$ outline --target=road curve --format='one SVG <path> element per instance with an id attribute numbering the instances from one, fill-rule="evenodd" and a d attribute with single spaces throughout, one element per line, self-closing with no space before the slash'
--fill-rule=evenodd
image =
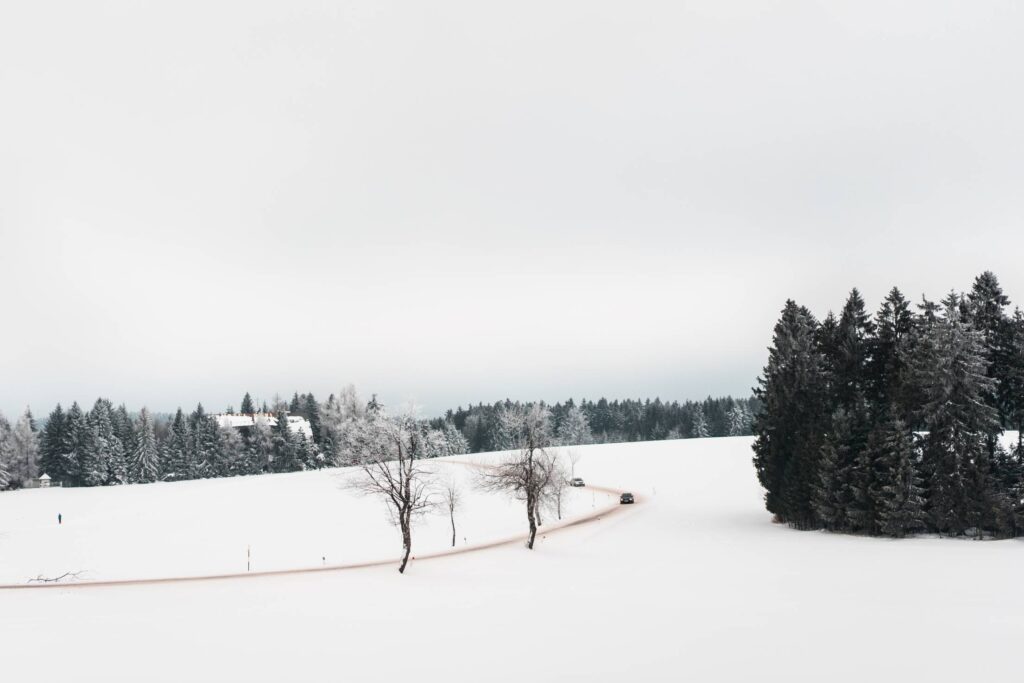
<path id="1" fill-rule="evenodd" d="M 243 579 L 254 579 L 277 576 L 345 571 L 385 566 L 397 566 L 398 557 L 364 562 L 302 568 L 189 576 L 85 581 L 41 583 L 0 584 L 0 591 L 13 590 L 82 589 L 109 587 Z M 537 532 L 545 535 L 596 522 L 610 515 L 619 513 L 626 508 L 616 501 L 584 515 L 546 524 Z M 529 534 L 520 534 L 499 539 L 452 549 L 423 554 L 415 554 L 410 557 L 410 563 L 470 553 L 525 541 Z M 584 485 L 583 489 L 619 496 L 623 491 L 606 487 Z M 477 463 L 450 460 L 446 462 L 476 468 L 486 467 Z"/>

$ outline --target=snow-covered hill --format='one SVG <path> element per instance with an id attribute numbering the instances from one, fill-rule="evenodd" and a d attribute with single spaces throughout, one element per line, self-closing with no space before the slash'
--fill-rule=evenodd
<path id="1" fill-rule="evenodd" d="M 1018 674 L 1017 646 L 1024 634 L 1024 597 L 1018 589 L 1024 558 L 1024 542 L 982 542 L 928 538 L 897 541 L 794 531 L 770 522 L 750 462 L 749 438 L 730 438 L 586 447 L 578 471 L 590 483 L 634 491 L 640 503 L 599 521 L 541 537 L 534 553 L 517 544 L 412 564 L 404 577 L 392 567 L 192 583 L 0 591 L 0 641 L 10 653 L 4 671 L 15 680 L 120 680 L 597 681 L 915 681 L 1014 680 Z M 182 534 L 197 533 L 210 516 L 187 513 L 209 486 L 230 515 L 234 487 L 252 487 L 237 519 L 209 536 L 240 549 L 265 519 L 257 504 L 317 515 L 332 514 L 317 498 L 336 500 L 326 474 L 310 474 L 173 486 L 98 491 L 110 501 L 92 506 L 94 516 L 165 496 L 160 509 L 181 510 Z M 9 532 L 0 542 L 0 571 L 12 576 L 8 542 L 22 543 Z M 365 502 L 365 517 L 389 534 L 372 502 Z M 345 530 L 354 507 L 333 528 Z M 94 536 L 105 525 L 93 516 Z"/>

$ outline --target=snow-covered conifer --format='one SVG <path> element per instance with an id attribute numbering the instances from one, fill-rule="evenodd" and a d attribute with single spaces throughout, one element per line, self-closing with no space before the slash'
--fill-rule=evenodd
<path id="1" fill-rule="evenodd" d="M 143 407 L 140 411 L 135 429 L 134 450 L 132 454 L 132 469 L 134 481 L 143 482 L 154 482 L 160 480 L 160 456 L 155 435 L 153 420 L 147 408 Z"/>
<path id="2" fill-rule="evenodd" d="M 566 413 L 558 429 L 558 442 L 562 445 L 583 445 L 592 443 L 593 437 L 587 416 L 580 406 L 572 405 Z"/>

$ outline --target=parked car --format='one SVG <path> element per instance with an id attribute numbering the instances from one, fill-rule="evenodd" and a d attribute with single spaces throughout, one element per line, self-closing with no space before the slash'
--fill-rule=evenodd
<path id="1" fill-rule="evenodd" d="M 620 497 L 620 504 L 633 504 L 635 501 L 632 493 L 623 493 Z"/>
<path id="2" fill-rule="evenodd" d="M 571 479 L 570 485 L 574 487 L 581 487 L 585 486 L 583 478 L 576 477 Z"/>

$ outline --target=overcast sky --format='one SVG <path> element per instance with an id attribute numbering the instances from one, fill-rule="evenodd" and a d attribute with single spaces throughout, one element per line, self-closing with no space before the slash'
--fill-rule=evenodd
<path id="1" fill-rule="evenodd" d="M 36 413 L 104 395 L 133 409 L 236 405 L 246 390 L 261 398 L 312 389 L 320 398 L 350 382 L 393 403 L 415 398 L 429 415 L 456 404 L 511 398 L 746 395 L 765 361 L 773 321 L 788 296 L 824 315 L 858 285 L 873 309 L 894 283 L 913 298 L 966 288 L 981 270 L 995 270 L 1012 300 L 1024 300 L 1024 10 L 1010 2 L 531 2 L 305 2 L 42 2 L 0 4 L 0 409 L 11 416 L 30 402 Z"/>

